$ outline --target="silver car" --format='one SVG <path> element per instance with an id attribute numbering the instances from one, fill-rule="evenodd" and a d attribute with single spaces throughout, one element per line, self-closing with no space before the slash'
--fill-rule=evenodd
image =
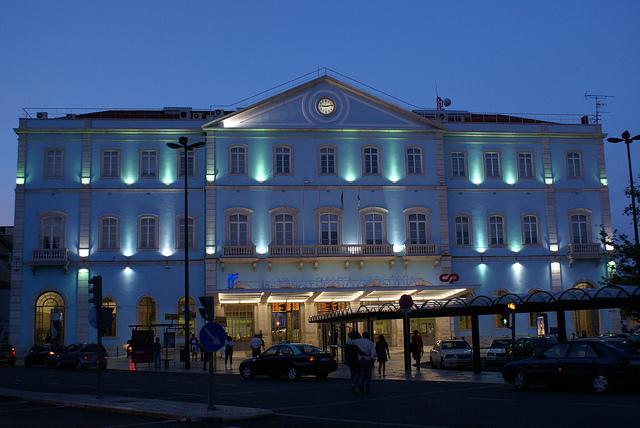
<path id="1" fill-rule="evenodd" d="M 495 363 L 506 363 L 509 359 L 507 353 L 508 348 L 510 348 L 512 343 L 511 339 L 505 338 L 498 339 L 494 339 L 491 344 L 487 352 L 486 357 L 486 361 L 488 364 Z"/>
<path id="2" fill-rule="evenodd" d="M 440 368 L 455 367 L 472 367 L 472 349 L 466 341 L 462 340 L 438 340 L 435 344 L 430 352 L 430 357 L 429 357 L 432 368 L 438 367 Z"/>

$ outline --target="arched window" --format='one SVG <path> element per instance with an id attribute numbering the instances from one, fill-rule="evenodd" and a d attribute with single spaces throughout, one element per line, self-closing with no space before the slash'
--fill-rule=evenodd
<path id="1" fill-rule="evenodd" d="M 229 215 L 227 220 L 228 230 L 228 245 L 237 246 L 243 246 L 248 245 L 249 239 L 249 223 L 247 214 L 235 214 Z"/>
<path id="2" fill-rule="evenodd" d="M 422 174 L 422 149 L 418 147 L 410 147 L 406 149 L 407 174 L 412 175 L 417 175 Z"/>
<path id="3" fill-rule="evenodd" d="M 195 177 L 196 157 L 194 150 L 190 150 L 186 152 L 186 165 L 187 177 Z M 185 174 L 185 151 L 183 150 L 178 153 L 178 163 L 177 167 L 178 171 L 178 177 L 184 178 Z"/>
<path id="4" fill-rule="evenodd" d="M 183 295 L 178 301 L 178 325 L 179 327 L 177 331 L 177 335 L 184 335 L 185 318 L 184 309 L 185 303 L 185 299 Z M 194 334 L 195 332 L 196 313 L 195 312 L 195 302 L 194 298 L 190 295 L 189 300 L 190 317 L 189 328 L 190 334 Z"/>
<path id="5" fill-rule="evenodd" d="M 569 211 L 571 243 L 574 244 L 580 244 L 591 243 L 591 225 L 590 212 L 585 209 L 577 209 Z"/>
<path id="6" fill-rule="evenodd" d="M 100 226 L 99 245 L 100 249 L 108 250 L 117 249 L 119 246 L 119 223 L 117 217 L 109 216 L 105 216 L 100 219 Z"/>
<path id="7" fill-rule="evenodd" d="M 243 175 L 247 174 L 247 149 L 243 146 L 232 146 L 229 150 L 229 166 L 230 174 Z"/>
<path id="8" fill-rule="evenodd" d="M 426 244 L 428 241 L 428 229 L 427 214 L 420 212 L 415 212 L 407 214 L 407 233 L 408 237 L 407 244 Z"/>
<path id="9" fill-rule="evenodd" d="M 371 146 L 363 148 L 363 174 L 368 175 L 375 175 L 379 174 L 379 151 L 377 147 L 372 147 Z"/>
<path id="10" fill-rule="evenodd" d="M 157 217 L 153 216 L 143 216 L 139 218 L 138 225 L 138 249 L 158 249 L 158 221 Z"/>
<path id="11" fill-rule="evenodd" d="M 467 246 L 471 245 L 471 220 L 469 216 L 463 216 L 456 216 L 454 221 L 455 225 L 455 229 L 456 245 L 461 246 Z"/>
<path id="12" fill-rule="evenodd" d="M 180 216 L 177 218 L 176 233 L 176 248 L 181 249 L 185 249 L 185 224 L 184 217 Z M 193 249 L 196 248 L 195 236 L 195 221 L 193 217 L 189 217 L 187 221 L 187 230 L 189 242 L 189 249 Z"/>
<path id="13" fill-rule="evenodd" d="M 494 246 L 498 247 L 500 246 L 504 246 L 505 241 L 504 224 L 504 218 L 498 215 L 494 215 L 489 217 L 489 242 L 490 246 Z"/>
<path id="14" fill-rule="evenodd" d="M 141 298 L 138 302 L 138 324 L 142 326 L 145 329 L 152 329 L 152 325 L 156 323 L 156 304 L 155 300 L 151 297 L 146 296 Z"/>
<path id="15" fill-rule="evenodd" d="M 361 219 L 363 242 L 365 244 L 371 245 L 384 243 L 386 238 L 386 210 L 379 208 L 369 208 L 361 211 Z"/>
<path id="16" fill-rule="evenodd" d="M 112 321 L 110 325 L 105 330 L 103 334 L 106 337 L 113 337 L 117 336 L 116 322 L 117 318 L 117 305 L 114 299 L 110 297 L 105 297 L 102 301 L 102 305 L 104 308 L 108 308 L 112 309 Z"/>
<path id="17" fill-rule="evenodd" d="M 581 154 L 577 152 L 568 152 L 567 155 L 567 176 L 570 178 L 580 178 L 582 175 Z"/>
<path id="18" fill-rule="evenodd" d="M 294 219 L 293 215 L 284 213 L 282 214 L 276 214 L 274 217 L 274 223 L 275 227 L 274 236 L 274 241 L 275 245 L 294 245 Z"/>
<path id="19" fill-rule="evenodd" d="M 62 345 L 64 341 L 64 300 L 62 296 L 56 292 L 49 291 L 41 294 L 37 299 L 35 305 L 35 315 L 34 338 L 34 342 L 39 344 L 46 343 L 58 344 Z"/>
<path id="20" fill-rule="evenodd" d="M 340 242 L 340 217 L 338 213 L 333 211 L 329 212 L 319 212 L 318 222 L 319 220 L 319 243 L 322 245 L 338 245 Z"/>
<path id="21" fill-rule="evenodd" d="M 52 213 L 48 214 L 41 215 L 40 224 L 41 246 L 42 249 L 60 249 L 64 247 L 64 233 L 65 219 L 64 215 L 56 213 Z"/>
<path id="22" fill-rule="evenodd" d="M 523 245 L 538 245 L 538 230 L 537 217 L 533 215 L 526 215 L 522 217 L 522 223 Z"/>

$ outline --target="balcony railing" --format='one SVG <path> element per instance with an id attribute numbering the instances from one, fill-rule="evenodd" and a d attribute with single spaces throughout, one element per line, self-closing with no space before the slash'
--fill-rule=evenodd
<path id="1" fill-rule="evenodd" d="M 31 264 L 41 266 L 62 266 L 68 264 L 68 251 L 65 247 L 61 249 L 34 249 L 32 253 L 32 259 Z"/>
<path id="2" fill-rule="evenodd" d="M 413 256 L 433 256 L 437 255 L 437 244 L 407 244 L 405 250 L 406 255 Z"/>
<path id="3" fill-rule="evenodd" d="M 572 244 L 569 244 L 569 254 L 571 258 L 576 259 L 582 259 L 599 258 L 604 252 L 604 251 L 599 243 L 576 243 Z"/>
<path id="4" fill-rule="evenodd" d="M 389 244 L 339 244 L 335 245 L 269 245 L 269 255 L 272 257 L 324 257 L 339 256 L 343 257 L 356 256 L 384 256 L 393 255 L 393 246 Z"/>
<path id="5" fill-rule="evenodd" d="M 230 245 L 224 245 L 223 248 L 223 257 L 255 257 L 255 245 L 234 246 Z"/>

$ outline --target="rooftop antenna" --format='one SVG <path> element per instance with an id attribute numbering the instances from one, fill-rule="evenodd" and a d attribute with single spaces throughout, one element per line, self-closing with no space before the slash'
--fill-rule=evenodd
<path id="1" fill-rule="evenodd" d="M 602 111 L 601 108 L 607 105 L 603 100 L 609 98 L 613 98 L 614 96 L 602 94 L 591 94 L 587 91 L 584 95 L 585 99 L 591 99 L 595 100 L 595 114 L 593 117 L 594 123 L 599 124 L 602 118 L 602 114 L 609 113 L 608 111 Z"/>
<path id="2" fill-rule="evenodd" d="M 450 104 L 451 106 L 451 100 L 448 98 L 443 98 L 439 97 L 437 86 L 437 81 L 435 82 L 436 100 L 436 111 L 440 111 L 445 109 L 444 108 L 449 106 Z"/>

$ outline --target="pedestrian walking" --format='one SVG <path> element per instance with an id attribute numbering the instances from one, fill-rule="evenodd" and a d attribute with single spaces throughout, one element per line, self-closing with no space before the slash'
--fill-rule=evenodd
<path id="1" fill-rule="evenodd" d="M 160 338 L 156 337 L 155 341 L 153 344 L 153 348 L 154 368 L 156 369 L 160 369 L 161 367 L 161 354 L 162 346 L 160 342 Z"/>
<path id="2" fill-rule="evenodd" d="M 225 357 L 225 369 L 227 366 L 227 362 L 229 362 L 229 368 L 232 368 L 233 351 L 234 343 L 232 337 L 228 334 L 225 341 L 224 349 Z"/>
<path id="3" fill-rule="evenodd" d="M 378 363 L 379 363 L 378 368 L 378 374 L 384 376 L 385 376 L 386 367 L 386 363 L 390 358 L 389 346 L 382 334 L 378 336 L 378 340 L 376 343 L 376 352 Z"/>
<path id="4" fill-rule="evenodd" d="M 363 332 L 362 338 L 354 340 L 354 342 L 357 346 L 359 350 L 359 366 L 360 364 L 358 388 L 360 392 L 369 393 L 371 392 L 371 377 L 374 364 L 377 356 L 374 342 L 370 340 L 370 336 L 369 332 Z"/>
<path id="5" fill-rule="evenodd" d="M 419 333 L 418 330 L 414 330 L 410 345 L 410 351 L 413 357 L 416 362 L 416 370 L 419 371 L 420 369 L 420 364 L 422 356 L 424 353 L 424 348 L 422 338 Z"/>
<path id="6" fill-rule="evenodd" d="M 192 334 L 190 341 L 191 351 L 191 357 L 192 361 L 196 361 L 198 356 L 199 342 L 195 335 L 196 334 Z"/>
<path id="7" fill-rule="evenodd" d="M 250 339 L 249 345 L 251 349 L 253 358 L 254 357 L 256 357 L 260 355 L 263 342 L 258 336 L 258 334 L 255 334 L 251 340 Z"/>
<path id="8" fill-rule="evenodd" d="M 352 331 L 348 334 L 348 338 L 344 350 L 344 363 L 349 367 L 350 371 L 352 387 L 352 392 L 355 393 L 359 392 L 359 372 L 360 368 L 359 359 L 359 349 L 354 341 L 360 338 L 360 334 L 356 331 Z"/>

